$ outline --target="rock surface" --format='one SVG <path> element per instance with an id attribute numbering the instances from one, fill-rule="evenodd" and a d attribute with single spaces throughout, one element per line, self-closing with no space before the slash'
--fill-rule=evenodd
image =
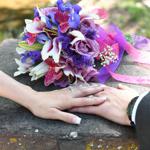
<path id="1" fill-rule="evenodd" d="M 120 126 L 99 117 L 88 115 L 78 114 L 83 118 L 82 122 L 80 126 L 72 125 L 67 124 L 59 121 L 55 121 L 40 119 L 32 115 L 29 111 L 18 105 L 10 101 L 0 97 L 0 150 L 30 150 L 34 149 L 39 150 L 81 150 L 88 149 L 86 150 L 109 149 L 111 146 L 111 149 L 120 149 L 124 150 L 129 148 L 134 150 L 137 149 L 136 138 L 135 131 L 131 128 Z M 16 70 L 17 66 L 14 61 L 14 58 L 18 57 L 15 51 L 17 40 L 11 39 L 3 41 L 0 46 L 0 70 L 1 70 L 13 77 L 13 74 Z M 124 73 L 132 75 L 150 75 L 150 71 L 137 66 L 133 63 L 126 57 L 117 72 L 124 74 Z M 25 75 L 15 78 L 19 81 L 30 86 L 36 90 L 41 91 L 48 91 L 56 89 L 53 86 L 49 87 L 44 87 L 42 78 L 40 81 L 30 82 L 30 78 Z M 140 92 L 150 90 L 150 88 L 145 86 L 135 85 L 128 85 L 136 89 Z M 78 136 L 74 138 L 70 137 L 70 132 L 76 132 Z M 114 86 L 118 83 L 112 79 L 108 84 Z"/>

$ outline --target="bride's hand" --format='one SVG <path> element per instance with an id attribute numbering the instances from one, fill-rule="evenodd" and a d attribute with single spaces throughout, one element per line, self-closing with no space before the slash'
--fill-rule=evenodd
<path id="1" fill-rule="evenodd" d="M 80 123 L 81 119 L 75 115 L 74 115 L 70 113 L 63 112 L 62 110 L 70 109 L 74 107 L 79 107 L 92 105 L 96 105 L 100 104 L 104 102 L 105 98 L 85 97 L 99 92 L 102 90 L 102 86 L 92 86 L 84 88 L 79 86 L 80 87 L 78 87 L 72 91 L 67 88 L 65 89 L 48 92 L 39 92 L 35 91 L 28 86 L 22 84 L 13 79 L 9 76 L 1 71 L 0 72 L 0 96 L 7 98 L 25 107 L 30 110 L 33 114 L 39 117 L 47 119 L 55 119 L 64 121 L 69 123 L 78 124 Z"/>
<path id="2" fill-rule="evenodd" d="M 28 98 L 30 102 L 28 105 L 28 109 L 36 116 L 47 119 L 55 119 L 64 121 L 69 123 L 76 124 L 80 124 L 81 118 L 73 114 L 66 112 L 61 111 L 63 110 L 70 109 L 74 107 L 80 107 L 93 105 L 97 105 L 103 103 L 106 99 L 106 97 L 85 97 L 99 92 L 103 89 L 102 88 L 101 86 L 94 86 L 96 85 L 85 88 L 78 87 L 78 89 L 74 89 L 73 91 L 69 90 L 69 88 L 62 89 L 49 92 L 40 92 L 32 91 L 28 97 L 24 97 L 27 99 Z"/>

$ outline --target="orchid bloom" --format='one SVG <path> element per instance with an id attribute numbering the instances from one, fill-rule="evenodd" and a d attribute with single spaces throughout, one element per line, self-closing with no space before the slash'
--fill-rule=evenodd
<path id="1" fill-rule="evenodd" d="M 27 19 L 25 20 L 26 26 L 25 30 L 26 28 L 27 32 L 34 34 L 37 34 L 43 32 L 44 26 L 45 28 L 45 23 L 39 20 L 40 21 L 34 21 Z"/>
<path id="2" fill-rule="evenodd" d="M 48 71 L 45 76 L 44 82 L 45 86 L 49 86 L 51 84 L 55 82 L 55 80 L 59 80 L 63 75 L 62 70 L 61 72 L 59 67 L 55 67 L 54 69 L 54 67 L 50 67 Z"/>
<path id="3" fill-rule="evenodd" d="M 84 82 L 85 81 L 83 77 L 84 76 L 82 76 L 80 71 L 74 72 L 76 71 L 72 69 L 74 68 L 71 68 L 67 67 L 63 69 L 64 74 L 69 78 L 69 76 L 71 76 L 75 78 L 75 83 L 78 78 L 79 80 Z"/>
<path id="4" fill-rule="evenodd" d="M 55 63 L 59 63 L 60 56 L 62 48 L 62 43 L 58 41 L 58 38 L 57 37 L 53 39 L 53 44 L 52 41 L 48 40 L 50 41 L 46 41 L 45 45 L 43 47 L 42 52 L 41 50 L 42 59 L 45 60 L 50 57 L 52 57 L 53 58 Z"/>
<path id="5" fill-rule="evenodd" d="M 62 61 L 61 64 L 62 62 L 62 67 L 64 75 L 69 78 L 71 75 L 74 79 L 75 77 L 75 80 L 80 79 L 81 81 L 85 81 L 84 80 L 81 74 L 81 70 L 77 69 L 72 61 L 73 60 L 67 59 L 62 60 L 64 59 L 60 60 Z"/>

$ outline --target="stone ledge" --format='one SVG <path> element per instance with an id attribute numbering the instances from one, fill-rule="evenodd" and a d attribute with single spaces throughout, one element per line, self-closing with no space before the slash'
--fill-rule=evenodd
<path id="1" fill-rule="evenodd" d="M 17 149 L 22 150 L 21 145 L 25 145 L 23 146 L 28 150 L 32 149 L 43 150 L 52 149 L 67 150 L 81 150 L 85 149 L 90 150 L 94 149 L 94 150 L 103 148 L 103 149 L 107 149 L 107 147 L 111 146 L 115 149 L 119 148 L 124 149 L 129 146 L 131 150 L 132 150 L 132 146 L 136 144 L 136 139 L 135 132 L 131 128 L 120 126 L 99 117 L 88 115 L 79 114 L 83 119 L 83 120 L 80 126 L 72 125 L 67 124 L 59 121 L 55 121 L 40 119 L 34 116 L 27 110 L 18 105 L 3 98 L 0 98 L 0 150 L 15 150 Z M 14 58 L 17 57 L 15 50 L 17 40 L 5 40 L 0 46 L 0 69 L 12 76 L 17 67 L 14 61 Z M 49 87 L 43 87 L 43 80 L 38 81 L 34 82 L 30 82 L 30 78 L 24 75 L 16 78 L 19 81 L 30 86 L 36 90 L 43 91 L 48 91 L 56 89 L 53 86 Z M 132 72 L 128 71 L 129 66 L 126 57 L 120 68 L 124 68 L 117 70 L 121 73 L 128 73 L 128 72 L 136 74 L 134 71 L 135 67 L 133 66 L 134 64 L 130 63 L 130 67 L 132 68 Z M 149 89 L 148 87 L 144 87 L 137 85 L 129 85 L 141 92 Z M 70 132 L 77 132 L 78 136 L 75 138 L 70 137 Z M 114 86 L 118 83 L 112 79 L 108 84 Z M 138 71 L 138 74 L 143 74 L 143 71 Z M 11 138 L 17 139 L 13 143 Z M 19 146 L 19 138 L 21 142 Z M 144 72 L 147 74 L 150 72 Z M 91 144 L 93 141 L 93 145 Z"/>

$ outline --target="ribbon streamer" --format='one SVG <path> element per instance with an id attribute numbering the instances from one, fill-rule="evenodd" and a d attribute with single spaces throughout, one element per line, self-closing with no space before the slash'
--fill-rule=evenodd
<path id="1" fill-rule="evenodd" d="M 139 77 L 135 76 L 137 77 L 133 76 L 125 75 L 114 73 L 113 72 L 109 70 L 109 72 L 113 78 L 119 81 L 128 83 L 137 84 L 150 85 L 150 77 Z"/>
<path id="2" fill-rule="evenodd" d="M 106 67 L 102 67 L 99 71 L 99 75 L 98 78 L 101 83 L 104 83 L 111 77 L 118 81 L 129 83 L 136 84 L 150 85 L 150 76 L 146 77 L 141 77 L 126 75 L 124 75 L 116 73 L 115 72 L 119 66 L 123 57 L 125 51 L 127 52 L 129 56 L 133 59 L 134 62 L 140 63 L 140 65 L 142 65 L 148 68 L 150 68 L 150 52 L 148 51 L 141 51 L 137 49 L 129 43 L 127 42 L 125 37 L 118 27 L 113 24 L 108 28 L 108 34 L 106 37 L 106 32 L 101 28 L 99 30 L 100 35 L 104 35 L 103 38 L 101 37 L 103 36 L 99 36 L 99 38 L 104 39 L 102 40 L 107 40 L 108 35 L 111 35 L 114 39 L 119 45 L 120 49 L 118 60 L 116 63 L 110 64 L 110 65 Z M 103 33 L 105 32 L 105 34 Z"/>

